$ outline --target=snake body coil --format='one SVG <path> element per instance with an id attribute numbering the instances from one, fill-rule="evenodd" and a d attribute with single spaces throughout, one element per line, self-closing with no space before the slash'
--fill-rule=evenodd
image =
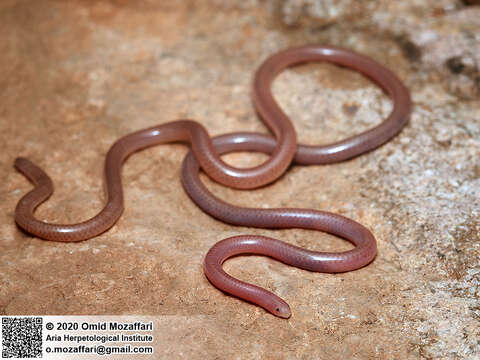
<path id="1" fill-rule="evenodd" d="M 185 189 L 194 202 L 203 210 L 219 220 L 235 225 L 265 228 L 302 228 L 323 231 L 350 241 L 356 248 L 342 253 L 325 253 L 309 251 L 268 237 L 245 235 L 222 240 L 210 249 L 205 259 L 204 268 L 207 278 L 217 287 L 226 292 L 259 305 L 279 317 L 288 318 L 291 314 L 288 304 L 277 296 L 261 288 L 235 279 L 222 271 L 222 264 L 226 259 L 239 254 L 252 253 L 270 256 L 287 264 L 312 271 L 329 272 L 342 272 L 357 269 L 370 263 L 376 257 L 376 242 L 369 230 L 356 222 L 342 216 L 326 212 L 302 209 L 265 209 L 237 207 L 226 203 L 212 195 L 201 182 L 198 174 L 200 167 L 213 179 L 221 184 L 240 189 L 252 189 L 271 183 L 285 172 L 292 162 L 305 165 L 332 163 L 349 159 L 376 148 L 398 134 L 408 121 L 412 106 L 408 90 L 392 72 L 369 58 L 344 49 L 333 47 L 305 46 L 285 50 L 270 57 L 262 64 L 256 73 L 253 86 L 253 101 L 260 116 L 273 133 L 274 137 L 253 133 L 235 133 L 211 139 L 201 124 L 190 120 L 179 120 L 135 132 L 123 137 L 113 144 L 107 154 L 104 168 L 107 198 L 104 208 L 93 218 L 77 224 L 51 224 L 36 219 L 33 214 L 36 208 L 53 193 L 53 183 L 44 171 L 25 158 L 17 158 L 14 166 L 34 184 L 34 189 L 21 198 L 15 210 L 15 220 L 19 226 L 31 234 L 47 240 L 69 242 L 83 240 L 97 236 L 112 227 L 123 212 L 123 195 L 121 177 L 121 166 L 130 154 L 151 146 L 176 142 L 190 143 L 192 150 L 185 159 L 182 170 L 182 180 Z M 270 88 L 276 75 L 286 68 L 303 63 L 317 61 L 331 62 L 360 72 L 378 84 L 393 101 L 393 110 L 381 124 L 367 131 L 330 145 L 316 146 L 297 145 L 296 133 L 290 120 L 274 99 Z M 233 151 L 258 151 L 271 154 L 268 160 L 261 165 L 248 169 L 239 169 L 222 162 L 220 154 Z"/>

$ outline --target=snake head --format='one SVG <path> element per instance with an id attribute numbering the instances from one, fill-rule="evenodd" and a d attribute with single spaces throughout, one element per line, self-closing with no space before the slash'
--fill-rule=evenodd
<path id="1" fill-rule="evenodd" d="M 274 315 L 278 317 L 288 319 L 291 315 L 291 311 L 289 306 L 286 302 L 279 298 L 274 300 L 270 306 L 266 307 L 266 309 Z"/>

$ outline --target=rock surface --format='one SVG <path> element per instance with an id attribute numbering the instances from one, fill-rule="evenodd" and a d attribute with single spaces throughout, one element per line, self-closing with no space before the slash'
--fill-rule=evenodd
<path id="1" fill-rule="evenodd" d="M 194 358 L 414 359 L 419 358 L 479 358 L 480 345 L 480 7 L 453 0 L 417 0 L 368 2 L 313 0 L 258 1 L 209 0 L 195 1 L 41 1 L 3 0 L 0 5 L 0 118 L 1 168 L 0 314 L 134 314 L 162 316 L 162 329 L 174 324 L 173 333 L 163 335 L 171 346 L 158 354 Z M 267 131 L 250 104 L 250 87 L 253 73 L 264 58 L 282 48 L 307 43 L 329 44 L 346 47 L 368 55 L 394 70 L 411 90 L 415 108 L 410 123 L 399 136 L 381 148 L 350 161 L 328 166 L 294 167 L 274 185 L 247 193 L 222 187 L 203 177 L 211 190 L 226 201 L 245 206 L 314 208 L 345 214 L 370 228 L 377 237 L 379 252 L 373 264 L 354 272 L 334 275 L 305 272 L 262 257 L 238 257 L 224 266 L 233 275 L 276 292 L 290 303 L 294 315 L 287 321 L 276 318 L 257 307 L 223 294 L 209 284 L 202 272 L 203 256 L 216 241 L 235 234 L 250 233 L 273 236 L 304 247 L 326 251 L 348 249 L 348 245 L 332 236 L 304 230 L 269 231 L 235 227 L 215 221 L 196 207 L 185 194 L 180 183 L 180 165 L 188 148 L 178 144 L 155 147 L 131 156 L 123 168 L 126 209 L 118 223 L 107 233 L 85 242 L 65 244 L 42 241 L 17 229 L 13 217 L 16 202 L 32 187 L 12 166 L 15 156 L 26 156 L 45 168 L 57 186 L 54 195 L 35 214 L 49 222 L 77 222 L 95 215 L 102 206 L 102 169 L 105 152 L 117 138 L 132 131 L 179 118 L 197 119 L 214 135 L 235 131 Z M 372 127 L 388 114 L 391 104 L 378 88 L 356 73 L 327 64 L 310 64 L 283 72 L 274 83 L 274 95 L 294 120 L 301 142 L 311 144 L 332 142 Z M 265 159 L 263 155 L 238 153 L 226 156 L 229 163 L 249 167 Z"/>

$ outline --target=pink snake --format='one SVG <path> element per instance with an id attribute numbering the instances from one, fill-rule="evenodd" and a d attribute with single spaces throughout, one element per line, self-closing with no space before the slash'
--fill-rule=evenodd
<path id="1" fill-rule="evenodd" d="M 282 51 L 268 58 L 256 72 L 253 87 L 253 101 L 260 116 L 271 130 L 275 138 L 257 133 L 234 133 L 211 139 L 205 129 L 199 123 L 189 120 L 179 120 L 131 133 L 116 141 L 108 151 L 105 162 L 105 177 L 107 200 L 103 209 L 93 218 L 77 224 L 50 224 L 34 218 L 34 210 L 53 193 L 53 183 L 44 171 L 25 158 L 17 158 L 14 166 L 34 184 L 34 189 L 21 198 L 15 210 L 15 222 L 27 232 L 46 240 L 68 242 L 85 240 L 97 236 L 112 227 L 123 212 L 123 196 L 121 176 L 121 166 L 132 153 L 151 146 L 175 142 L 188 142 L 192 148 L 182 165 L 182 179 L 184 187 L 190 197 L 201 209 L 219 220 L 235 225 L 265 228 L 299 228 L 319 230 L 346 239 L 354 245 L 354 249 L 338 253 L 314 252 L 267 237 L 250 235 L 236 236 L 220 241 L 209 250 L 204 263 L 205 274 L 211 283 L 225 292 L 256 304 L 277 316 L 287 318 L 291 316 L 290 308 L 286 302 L 269 291 L 236 279 L 225 273 L 222 268 L 223 262 L 230 257 L 242 254 L 259 254 L 271 257 L 290 265 L 312 271 L 334 273 L 354 270 L 369 264 L 376 256 L 376 240 L 369 230 L 353 220 L 328 212 L 303 209 L 266 209 L 237 207 L 222 201 L 210 193 L 201 182 L 199 176 L 200 167 L 213 179 L 221 184 L 240 189 L 252 189 L 271 183 L 284 173 L 293 161 L 298 164 L 327 164 L 346 160 L 376 148 L 394 137 L 407 124 L 412 107 L 408 90 L 391 71 L 367 57 L 341 48 L 322 46 L 303 46 Z M 271 92 L 271 85 L 276 75 L 286 68 L 303 63 L 326 61 L 361 72 L 381 87 L 393 102 L 393 109 L 389 116 L 378 126 L 352 137 L 329 145 L 315 146 L 297 145 L 296 134 L 291 121 L 275 101 Z M 220 154 L 233 151 L 257 151 L 271 154 L 270 158 L 261 165 L 247 169 L 238 169 L 221 161 Z"/>

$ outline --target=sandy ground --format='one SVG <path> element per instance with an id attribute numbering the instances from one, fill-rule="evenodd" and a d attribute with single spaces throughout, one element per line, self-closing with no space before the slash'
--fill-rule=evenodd
<path id="1" fill-rule="evenodd" d="M 452 0 L 356 1 L 233 0 L 171 1 L 37 1 L 3 0 L 0 4 L 0 176 L 0 314 L 132 314 L 161 316 L 170 347 L 160 354 L 173 357 L 202 358 L 402 359 L 431 358 L 478 358 L 480 354 L 480 222 L 480 8 Z M 235 234 L 250 233 L 273 236 L 315 250 L 340 250 L 350 248 L 345 242 L 325 234 L 301 230 L 271 231 L 235 227 L 216 221 L 200 211 L 185 194 L 180 183 L 180 166 L 188 147 L 176 144 L 151 148 L 132 156 L 123 167 L 126 211 L 113 229 L 91 240 L 68 244 L 47 242 L 23 233 L 14 223 L 14 206 L 32 185 L 12 168 L 15 156 L 23 155 L 42 165 L 55 181 L 55 194 L 35 212 L 40 219 L 52 222 L 77 222 L 95 215 L 102 207 L 102 169 L 105 152 L 116 139 L 132 131 L 180 118 L 197 119 L 214 135 L 235 131 L 268 131 L 256 115 L 249 96 L 253 72 L 267 56 L 285 47 L 310 43 L 343 46 L 368 55 L 395 71 L 410 89 L 415 106 L 410 123 L 399 136 L 381 148 L 350 161 L 328 166 L 292 167 L 284 177 L 269 187 L 249 192 L 228 189 L 204 179 L 211 191 L 227 201 L 244 206 L 313 208 L 337 212 L 361 222 L 376 235 L 379 251 L 376 261 L 364 268 L 347 274 L 319 274 L 296 269 L 263 257 L 238 257 L 224 266 L 233 275 L 276 292 L 290 303 L 294 315 L 287 321 L 274 317 L 262 309 L 225 295 L 210 285 L 202 273 L 202 260 L 208 249 L 218 240 Z M 294 121 L 301 143 L 325 143 L 349 136 L 378 124 L 391 108 L 390 100 L 372 83 L 356 73 L 327 64 L 308 64 L 282 73 L 274 83 L 274 95 Z M 232 164 L 249 167 L 265 159 L 263 155 L 239 153 L 225 157 Z"/>

